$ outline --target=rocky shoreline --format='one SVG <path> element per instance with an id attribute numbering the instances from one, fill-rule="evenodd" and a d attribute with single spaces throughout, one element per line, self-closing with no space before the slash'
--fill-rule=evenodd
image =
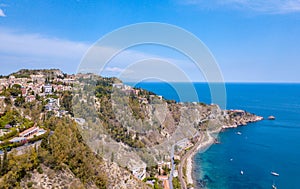
<path id="1" fill-rule="evenodd" d="M 229 125 L 223 125 L 222 128 L 224 129 L 231 128 L 235 128 L 239 126 L 245 126 L 249 123 L 260 121 L 264 119 L 262 116 L 258 116 L 250 113 L 243 110 L 227 110 L 227 113 L 230 115 L 235 115 L 235 117 L 230 121 L 233 122 Z"/>
<path id="2" fill-rule="evenodd" d="M 194 165 L 194 160 L 193 160 L 196 153 L 200 151 L 203 151 L 211 146 L 215 141 L 215 137 L 212 135 L 215 135 L 224 129 L 235 128 L 239 126 L 245 126 L 249 123 L 251 123 L 263 120 L 264 118 L 247 112 L 243 110 L 227 110 L 228 115 L 234 115 L 234 117 L 231 117 L 230 124 L 226 125 L 223 125 L 222 127 L 212 131 L 207 131 L 206 133 L 202 133 L 202 135 L 207 135 L 205 136 L 200 137 L 201 142 L 196 146 L 192 150 L 194 151 L 187 157 L 186 162 L 186 179 L 188 188 L 192 189 L 195 185 L 195 178 L 193 178 L 193 172 L 194 168 L 193 163 Z"/>

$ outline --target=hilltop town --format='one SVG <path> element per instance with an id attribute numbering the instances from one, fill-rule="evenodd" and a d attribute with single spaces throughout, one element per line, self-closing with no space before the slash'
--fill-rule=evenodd
<path id="1" fill-rule="evenodd" d="M 34 74 L 23 73 L 27 70 L 22 70 L 17 74 L 13 74 L 7 77 L 0 78 L 0 97 L 1 107 L 0 111 L 1 119 L 1 125 L 0 136 L 1 138 L 0 143 L 3 149 L 5 144 L 10 147 L 14 147 L 29 142 L 33 142 L 41 138 L 47 134 L 47 130 L 40 128 L 29 115 L 16 109 L 25 109 L 26 107 L 36 103 L 44 103 L 45 112 L 50 111 L 54 111 L 55 116 L 59 117 L 66 114 L 66 111 L 60 109 L 59 98 L 62 92 L 71 90 L 72 81 L 75 80 L 70 77 L 64 78 L 64 75 L 58 70 L 49 71 L 49 75 L 42 75 L 40 71 Z M 57 78 L 51 78 L 51 74 L 54 74 L 56 72 Z M 5 142 L 7 138 L 10 143 L 14 145 L 7 145 Z M 41 117 L 45 114 L 41 113 Z"/>
<path id="2" fill-rule="evenodd" d="M 191 177 L 191 168 L 189 164 L 191 152 L 199 150 L 199 146 L 211 139 L 213 133 L 225 128 L 234 127 L 263 119 L 242 110 L 222 110 L 216 105 L 208 105 L 196 102 L 190 103 L 183 103 L 167 100 L 162 97 L 151 92 L 126 85 L 116 78 L 104 78 L 90 74 L 80 74 L 72 75 L 66 74 L 56 69 L 50 70 L 21 70 L 8 76 L 1 76 L 0 81 L 0 182 L 5 186 L 28 188 L 46 188 L 51 186 L 73 188 L 74 184 L 81 188 L 193 188 L 194 184 Z M 32 163 L 23 162 L 24 167 L 18 167 L 8 162 L 12 159 L 22 164 L 23 157 L 32 158 Z M 66 177 L 65 182 L 58 179 L 49 180 L 49 173 Z M 80 154 L 75 154 L 74 149 L 80 150 Z M 212 142 L 217 142 L 218 138 L 214 138 Z"/>

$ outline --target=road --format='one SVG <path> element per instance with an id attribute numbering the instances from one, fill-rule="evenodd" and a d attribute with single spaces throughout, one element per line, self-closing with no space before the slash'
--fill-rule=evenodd
<path id="1" fill-rule="evenodd" d="M 169 180 L 170 189 L 173 189 L 172 178 L 173 180 L 173 173 L 175 169 L 174 156 L 174 149 L 175 145 L 176 144 L 172 145 L 171 154 L 171 170 Z"/>
<path id="2" fill-rule="evenodd" d="M 17 155 L 22 155 L 20 154 L 26 153 L 26 150 L 32 148 L 30 147 L 34 147 L 36 144 L 36 146 L 40 146 L 40 145 L 42 141 L 43 140 L 39 140 L 37 141 L 36 141 L 32 143 L 27 143 L 21 146 L 14 148 L 10 149 L 12 150 L 7 153 L 9 153 L 13 150 L 15 149 L 17 151 Z M 48 138 L 48 140 L 50 136 L 54 134 L 54 131 L 50 131 Z M 1 149 L 0 152 L 0 156 L 2 156 L 4 152 Z"/>
<path id="3" fill-rule="evenodd" d="M 7 152 L 9 153 L 8 154 L 12 152 L 14 150 L 16 150 L 17 154 L 16 152 L 17 155 L 21 155 L 25 153 L 26 153 L 27 150 L 35 146 L 35 145 L 40 146 L 42 140 L 38 140 L 40 141 L 35 141 L 35 142 L 31 144 L 27 143 L 25 145 L 10 149 L 12 150 Z M 1 157 L 4 153 L 4 152 L 0 150 L 0 155 Z"/>
<path id="4" fill-rule="evenodd" d="M 197 142 L 192 148 L 192 149 L 187 152 L 181 159 L 180 163 L 178 167 L 178 177 L 181 184 L 181 188 L 183 189 L 187 189 L 187 186 L 185 181 L 183 177 L 184 177 L 183 172 L 183 168 L 185 163 L 187 159 L 192 153 L 196 152 L 197 148 L 203 141 L 202 141 L 204 137 L 203 138 L 203 134 L 200 134 L 200 136 Z"/>

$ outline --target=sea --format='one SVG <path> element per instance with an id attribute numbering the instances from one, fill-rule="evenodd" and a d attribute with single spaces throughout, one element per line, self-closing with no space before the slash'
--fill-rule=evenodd
<path id="1" fill-rule="evenodd" d="M 198 152 L 194 157 L 194 162 L 193 175 L 196 182 L 196 189 L 200 187 L 218 189 L 243 189 L 247 188 L 252 189 L 267 189 L 272 188 L 273 183 L 279 189 L 300 189 L 300 84 L 277 83 L 225 83 L 227 104 L 226 109 L 242 109 L 247 111 L 265 117 L 265 120 L 232 129 L 228 129 L 218 134 L 218 137 L 221 143 L 212 145 L 210 148 L 203 152 Z M 135 87 L 146 89 L 171 100 L 181 101 L 174 87 L 178 85 L 182 88 L 188 84 L 182 83 L 174 83 L 170 84 L 162 82 L 142 82 L 135 85 Z M 196 90 L 200 101 L 208 104 L 212 103 L 209 87 L 207 83 L 192 83 Z M 276 120 L 268 120 L 267 117 L 271 115 L 275 116 Z M 272 176 L 271 171 L 278 173 L 280 176 Z M 180 90 L 184 93 L 189 94 L 189 90 Z M 237 132 L 241 133 L 239 136 Z"/>

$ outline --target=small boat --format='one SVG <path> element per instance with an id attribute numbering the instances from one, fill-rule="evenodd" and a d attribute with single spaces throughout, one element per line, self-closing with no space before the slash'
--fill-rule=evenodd
<path id="1" fill-rule="evenodd" d="M 275 172 L 272 171 L 271 174 L 274 176 L 279 176 L 279 174 Z"/>
<path id="2" fill-rule="evenodd" d="M 238 135 L 239 135 L 243 134 L 240 132 L 235 133 Z"/>
<path id="3" fill-rule="evenodd" d="M 240 173 L 242 175 L 245 173 L 241 170 Z"/>
<path id="4" fill-rule="evenodd" d="M 268 117 L 268 120 L 275 120 L 275 117 L 271 115 L 271 116 Z"/>
<path id="5" fill-rule="evenodd" d="M 277 189 L 276 185 L 274 184 L 272 184 L 272 189 Z"/>
<path id="6" fill-rule="evenodd" d="M 230 161 L 233 161 L 233 158 L 231 158 Z"/>

